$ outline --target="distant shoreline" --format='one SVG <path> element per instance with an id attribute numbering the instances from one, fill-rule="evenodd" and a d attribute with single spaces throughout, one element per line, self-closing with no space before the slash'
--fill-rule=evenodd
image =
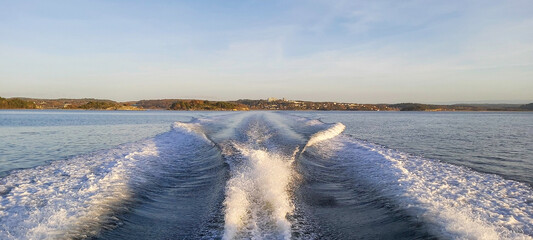
<path id="1" fill-rule="evenodd" d="M 55 111 L 76 112 L 146 112 L 157 111 L 180 112 L 248 112 L 271 111 L 283 111 L 306 112 L 388 112 L 392 113 L 397 112 L 422 112 L 429 113 L 433 112 L 452 113 L 454 112 L 459 113 L 467 113 L 471 112 L 484 113 L 529 113 L 533 112 L 533 110 L 451 110 L 429 111 L 410 111 L 388 110 L 384 111 L 362 110 L 272 110 L 264 109 L 242 110 L 180 110 L 158 109 L 150 109 L 128 110 L 118 110 L 96 109 L 40 109 L 6 108 L 0 108 L 0 112 L 3 111 L 25 111 L 23 110 L 32 111 L 47 111 L 51 110 Z"/>
<path id="2" fill-rule="evenodd" d="M 258 110 L 281 111 L 287 110 L 292 111 L 406 111 L 461 112 L 510 112 L 533 111 L 533 103 L 525 104 L 459 104 L 443 105 L 412 103 L 382 104 L 366 104 L 331 102 L 316 102 L 308 101 L 279 99 L 255 100 L 244 99 L 233 101 L 214 101 L 191 99 L 168 99 L 146 100 L 123 102 L 101 99 L 46 99 L 24 98 L 0 98 L 0 109 L 31 109 L 54 110 L 93 110 L 126 111 L 163 110 L 188 111 L 243 111 Z"/>

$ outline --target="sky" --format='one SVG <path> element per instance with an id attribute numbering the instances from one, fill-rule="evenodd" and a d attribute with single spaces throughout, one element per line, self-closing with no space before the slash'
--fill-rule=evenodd
<path id="1" fill-rule="evenodd" d="M 65 98 L 99 98 L 125 101 L 146 99 L 187 98 L 215 100 L 262 99 L 270 97 L 302 100 L 377 103 L 420 102 L 424 103 L 495 102 L 524 103 L 533 101 L 533 2 L 529 0 L 431 1 L 406 0 L 398 1 L 321 0 L 165 1 L 138 1 L 134 0 L 48 1 L 0 0 L 0 97 Z"/>

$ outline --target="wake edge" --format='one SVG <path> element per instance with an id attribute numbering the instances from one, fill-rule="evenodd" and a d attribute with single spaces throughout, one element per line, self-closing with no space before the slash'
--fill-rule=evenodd
<path id="1" fill-rule="evenodd" d="M 371 143 L 346 136 L 341 136 L 332 140 L 315 145 L 313 151 L 309 154 L 318 154 L 327 151 L 331 158 L 362 188 L 374 189 L 392 205 L 414 218 L 413 220 L 424 224 L 431 234 L 440 238 L 467 239 L 533 239 L 533 212 L 532 189 L 527 185 L 516 181 L 504 179 L 497 175 L 477 172 L 472 169 L 412 155 Z"/>
<path id="2" fill-rule="evenodd" d="M 147 198 L 149 189 L 159 191 L 176 180 L 174 174 L 181 168 L 191 164 L 183 156 L 196 156 L 200 151 L 211 154 L 205 157 L 214 162 L 213 158 L 219 158 L 218 150 L 212 151 L 213 144 L 200 136 L 174 127 L 172 130 L 147 139 L 132 143 L 124 144 L 112 149 L 81 155 L 65 160 L 58 160 L 46 165 L 28 169 L 17 170 L 0 179 L 0 239 L 76 239 L 99 236 L 103 233 L 122 227 L 123 221 L 122 216 L 129 213 L 144 202 L 155 200 Z M 222 167 L 203 164 L 204 168 L 220 168 L 212 175 L 216 175 Z M 216 184 L 203 182 L 198 184 Z M 214 182 L 224 180 L 213 179 Z"/>

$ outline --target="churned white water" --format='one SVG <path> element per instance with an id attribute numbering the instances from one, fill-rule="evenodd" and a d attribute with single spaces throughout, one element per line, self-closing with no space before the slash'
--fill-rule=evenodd
<path id="1" fill-rule="evenodd" d="M 175 147 L 179 149 L 189 141 L 185 139 L 192 137 L 196 139 L 196 135 L 188 135 L 187 130 L 175 129 L 161 135 L 134 143 L 126 144 L 114 149 L 78 156 L 68 160 L 56 161 L 50 164 L 31 169 L 17 170 L 0 180 L 0 239 L 43 239 L 82 238 L 96 235 L 104 228 L 117 222 L 116 214 L 124 211 L 128 211 L 135 194 L 139 194 L 138 188 L 152 183 L 148 179 L 151 175 L 159 173 L 164 166 L 174 160 L 168 157 L 173 155 Z"/>
<path id="2" fill-rule="evenodd" d="M 292 212 L 294 207 L 290 199 L 288 188 L 294 174 L 291 167 L 291 159 L 261 150 L 247 149 L 246 147 L 235 146 L 245 159 L 245 163 L 237 167 L 232 172 L 232 176 L 227 185 L 226 199 L 224 203 L 226 207 L 224 239 L 232 239 L 238 235 L 240 231 L 249 231 L 251 239 L 261 239 L 270 237 L 290 239 L 290 223 L 286 217 Z"/>
<path id="3" fill-rule="evenodd" d="M 475 172 L 467 168 L 418 157 L 382 147 L 377 145 L 345 137 L 341 137 L 318 148 L 336 149 L 338 158 L 362 181 L 380 190 L 383 195 L 391 199 L 409 214 L 420 219 L 428 225 L 432 233 L 439 237 L 459 239 L 530 239 L 533 234 L 533 212 L 532 201 L 533 191 L 527 185 L 511 180 L 506 180 L 496 175 Z"/>
<path id="4" fill-rule="evenodd" d="M 51 164 L 34 169 L 17 171 L 1 180 L 0 225 L 3 229 L 0 233 L 0 239 L 36 239 L 75 238 L 94 235 L 99 230 L 102 223 L 114 220 L 108 218 L 111 212 L 131 198 L 131 190 L 129 185 L 134 173 L 135 168 L 142 167 L 146 169 L 147 158 L 158 158 L 158 151 L 152 142 L 148 141 L 142 143 L 125 146 L 120 148 L 91 155 L 82 156 L 66 161 L 56 161 Z M 135 181 L 143 181 L 138 177 Z"/>
<path id="5" fill-rule="evenodd" d="M 336 123 L 331 127 L 325 130 L 313 134 L 305 146 L 306 147 L 308 147 L 320 142 L 323 141 L 330 139 L 335 137 L 344 131 L 345 127 L 346 126 L 341 123 Z"/>

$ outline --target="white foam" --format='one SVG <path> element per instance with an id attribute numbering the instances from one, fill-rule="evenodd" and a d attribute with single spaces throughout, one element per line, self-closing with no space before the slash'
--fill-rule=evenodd
<path id="1" fill-rule="evenodd" d="M 154 138 L 120 146 L 116 148 L 86 155 L 78 156 L 68 160 L 55 161 L 48 165 L 16 171 L 0 180 L 0 235 L 0 239 L 45 239 L 82 238 L 96 235 L 102 228 L 102 224 L 112 223 L 117 220 L 114 213 L 123 210 L 133 198 L 136 190 L 148 184 L 152 184 L 148 176 L 156 176 L 167 164 L 175 164 L 177 151 L 185 146 L 179 144 L 191 144 L 191 139 L 204 139 L 193 133 L 170 131 Z"/>
<path id="2" fill-rule="evenodd" d="M 65 161 L 56 161 L 49 165 L 15 172 L 1 180 L 3 185 L 12 188 L 9 193 L 0 196 L 0 239 L 29 239 L 74 238 L 93 235 L 99 231 L 100 224 L 110 220 L 106 214 L 131 197 L 131 192 L 127 182 L 131 174 L 129 170 L 142 159 L 159 155 L 157 149 L 151 141 L 135 146 L 130 146 L 101 153 L 91 156 L 84 156 Z"/>
<path id="3" fill-rule="evenodd" d="M 172 129 L 179 132 L 196 134 L 202 137 L 206 140 L 210 142 L 210 141 L 203 129 L 201 124 L 198 122 L 185 123 L 183 122 L 174 122 L 172 126 Z"/>
<path id="4" fill-rule="evenodd" d="M 337 136 L 344 131 L 345 127 L 346 126 L 341 123 L 336 123 L 331 127 L 325 130 L 316 133 L 312 135 L 308 142 L 307 141 L 306 147 L 308 147 L 320 142 L 333 138 Z"/>
<path id="5" fill-rule="evenodd" d="M 301 154 L 309 147 L 323 141 L 334 138 L 340 134 L 344 131 L 345 127 L 346 126 L 341 123 L 337 123 L 333 125 L 333 126 L 326 129 L 318 132 L 312 135 L 302 150 L 300 154 Z"/>
<path id="6" fill-rule="evenodd" d="M 354 170 L 354 175 L 376 188 L 381 189 L 383 194 L 398 203 L 401 208 L 426 223 L 434 234 L 443 238 L 464 239 L 532 239 L 533 231 L 533 207 L 530 201 L 533 192 L 531 188 L 524 184 L 510 180 L 506 180 L 496 175 L 479 173 L 463 167 L 413 156 L 372 144 L 343 137 L 337 141 L 326 142 L 317 147 L 336 148 L 338 157 L 344 160 L 347 168 Z"/>
<path id="7" fill-rule="evenodd" d="M 250 149 L 244 145 L 240 145 L 235 143 L 235 147 L 240 153 L 245 160 L 232 171 L 232 176 L 227 185 L 225 205 L 225 222 L 224 239 L 232 239 L 236 237 L 240 237 L 256 239 L 262 239 L 273 235 L 277 238 L 290 239 L 291 233 L 291 225 L 286 216 L 290 214 L 295 209 L 291 201 L 288 188 L 294 174 L 291 165 L 291 161 L 286 157 L 265 151 L 266 150 Z"/>

